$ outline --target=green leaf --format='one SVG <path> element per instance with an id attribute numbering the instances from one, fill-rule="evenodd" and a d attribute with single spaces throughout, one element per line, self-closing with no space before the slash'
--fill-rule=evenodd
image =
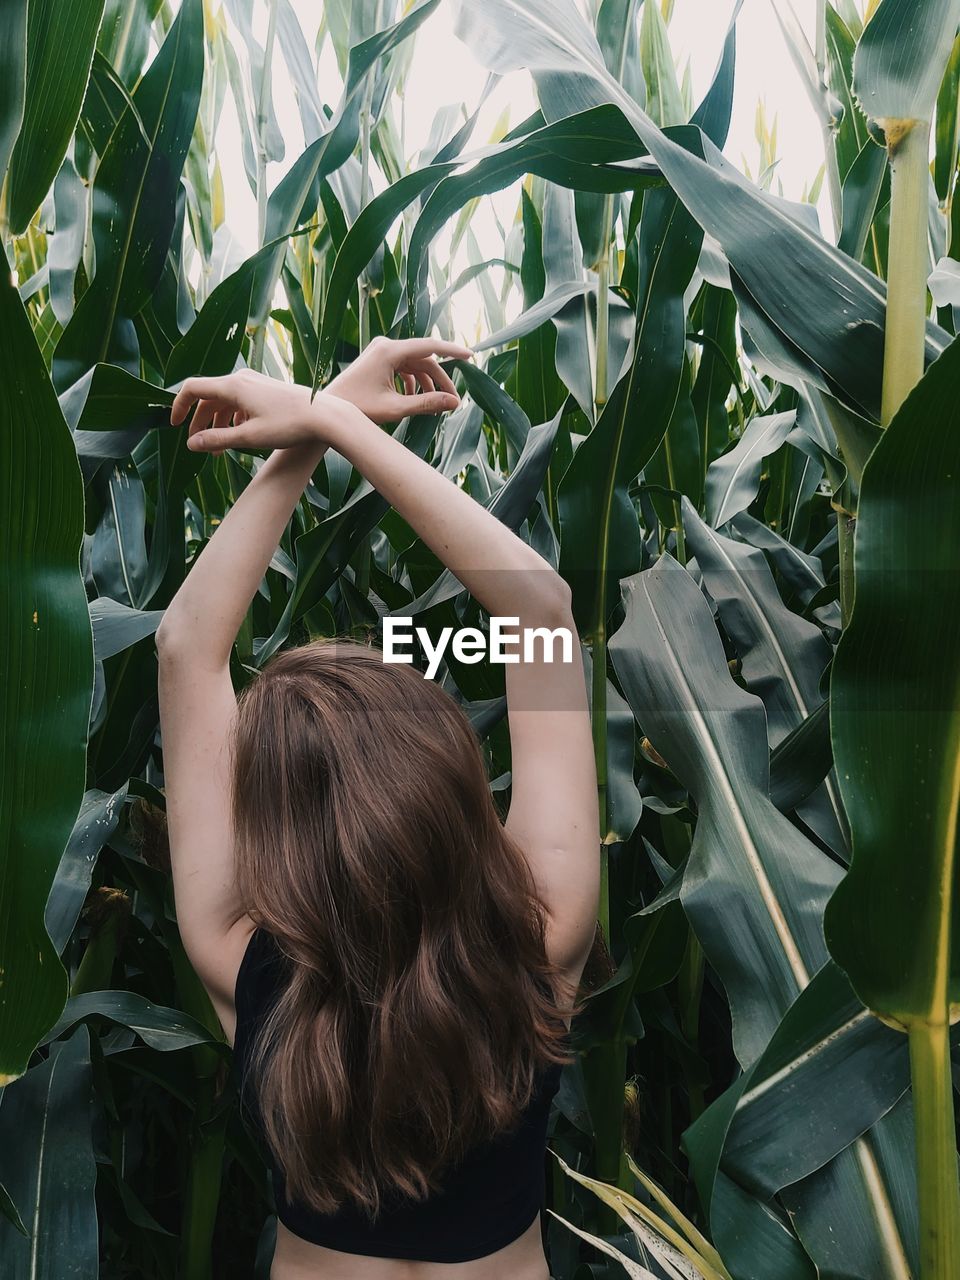
<path id="1" fill-rule="evenodd" d="M 311 215 L 318 202 L 317 190 L 321 179 L 343 166 L 352 154 L 359 138 L 363 89 L 368 76 L 378 63 L 408 38 L 437 7 L 441 0 L 424 0 L 392 26 L 371 36 L 350 50 L 342 96 L 335 115 L 325 133 L 308 146 L 270 196 L 267 207 L 265 232 L 267 241 L 278 241 Z M 277 247 L 257 274 L 252 307 L 252 322 L 259 326 L 265 322 L 283 263 L 284 250 Z"/>
<path id="2" fill-rule="evenodd" d="M 658 4 L 644 3 L 640 32 L 640 57 L 647 89 L 647 112 L 660 127 L 685 123 L 686 116 L 666 27 Z"/>
<path id="3" fill-rule="evenodd" d="M 638 521 L 626 488 L 651 458 L 667 429 L 680 389 L 685 355 L 685 323 L 683 296 L 695 268 L 701 237 L 692 219 L 670 190 L 656 190 L 646 195 L 640 231 L 641 266 L 633 360 L 606 403 L 596 425 L 577 450 L 560 484 L 561 572 L 573 589 L 575 610 L 585 626 L 603 627 L 617 581 L 638 568 L 640 554 Z"/>
<path id="4" fill-rule="evenodd" d="M 151 1048 L 165 1053 L 196 1045 L 220 1043 L 198 1022 L 181 1011 L 156 1004 L 138 993 L 127 991 L 102 990 L 89 992 L 69 999 L 58 1022 L 45 1037 L 43 1043 L 57 1039 L 77 1024 L 92 1016 L 100 1016 L 132 1030 Z"/>
<path id="5" fill-rule="evenodd" d="M 60 396 L 61 409 L 72 431 L 77 452 L 83 458 L 124 458 L 151 428 L 168 423 L 173 394 L 110 364 L 97 364 Z"/>
<path id="6" fill-rule="evenodd" d="M 776 748 L 825 701 L 820 684 L 833 652 L 817 626 L 785 607 L 762 551 L 718 534 L 703 522 L 687 499 L 682 499 L 682 512 L 687 545 L 695 557 L 707 588 L 716 603 L 724 629 L 737 650 L 746 687 L 762 700 L 766 713 L 770 748 Z M 842 854 L 846 846 L 845 820 L 835 780 L 831 775 L 822 791 L 798 803 L 799 814 L 829 847 Z"/>
<path id="7" fill-rule="evenodd" d="M 85 733 L 90 711 L 93 671 L 92 641 L 87 603 L 78 560 L 83 532 L 83 490 L 76 454 L 21 302 L 5 263 L 0 286 L 0 461 L 4 517 L 0 525 L 0 562 L 3 566 L 2 647 L 8 675 L 0 687 L 0 776 L 3 780 L 0 825 L 5 907 L 0 924 L 0 1075 L 8 1080 L 23 1072 L 38 1038 L 58 1015 L 67 993 L 67 978 L 43 925 L 45 902 L 84 792 Z"/>
<path id="8" fill-rule="evenodd" d="M 193 323 L 173 348 L 167 361 L 164 374 L 167 385 L 175 386 L 192 375 L 216 376 L 232 372 L 240 353 L 252 304 L 252 293 L 257 273 L 277 250 L 281 251 L 289 239 L 285 237 L 280 245 L 268 244 L 247 259 L 212 291 Z"/>
<path id="9" fill-rule="evenodd" d="M 512 322 L 473 345 L 474 351 L 480 352 L 500 346 L 532 333 L 546 321 L 552 318 L 574 298 L 581 297 L 594 286 L 586 281 L 576 281 L 572 280 L 558 285 L 524 311 Z"/>
<path id="10" fill-rule="evenodd" d="M 909 1087 L 909 1059 L 906 1036 L 881 1023 L 854 995 L 843 972 L 830 962 L 823 967 L 787 1013 L 753 1071 L 736 1104 L 723 1149 L 721 1168 L 762 1200 L 821 1168 L 889 1111 Z"/>
<path id="11" fill-rule="evenodd" d="M 4 1259 L 4 1280 L 58 1280 L 65 1275 L 66 1259 L 75 1275 L 98 1276 L 98 1224 L 95 1192 L 97 1169 L 92 1140 L 93 1088 L 89 1031 L 83 1026 L 68 1041 L 52 1046 L 49 1057 L 5 1090 L 0 1115 L 0 1141 L 4 1147 L 4 1184 L 21 1213 L 30 1238 L 22 1236 L 5 1217 L 0 1217 L 0 1251 Z"/>
<path id="12" fill-rule="evenodd" d="M 90 883 L 94 866 L 101 850 L 116 829 L 127 791 L 125 785 L 113 794 L 94 789 L 86 792 L 72 832 L 63 854 L 46 904 L 44 924 L 59 955 L 63 953 L 79 917 Z"/>
<path id="13" fill-rule="evenodd" d="M 846 253 L 859 260 L 863 258 L 885 182 L 889 179 L 887 153 L 868 138 L 852 164 L 843 182 L 842 195 L 842 222 L 839 246 Z"/>
<path id="14" fill-rule="evenodd" d="M 821 923 L 824 904 L 841 870 L 776 809 L 769 798 L 769 760 L 762 703 L 733 682 L 709 607 L 690 575 L 666 555 L 654 567 L 623 582 L 625 622 L 610 640 L 610 653 L 624 692 L 645 735 L 697 801 L 699 816 L 681 891 L 681 901 L 707 955 L 723 981 L 731 1007 L 735 1050 L 745 1068 L 762 1053 L 790 1005 L 827 958 Z"/>
<path id="15" fill-rule="evenodd" d="M 863 470 L 854 558 L 856 593 L 852 619 L 840 643 L 834 670 L 832 721 L 834 753 L 853 838 L 852 869 L 830 901 L 825 920 L 831 951 L 868 1007 L 909 1030 L 917 1117 L 916 1143 L 923 1270 L 946 1275 L 960 1240 L 960 1209 L 948 1022 L 960 996 L 960 941 L 956 908 L 960 767 L 960 505 L 960 412 L 956 395 L 960 348 L 956 340 L 902 402 Z"/>
<path id="16" fill-rule="evenodd" d="M 829 702 L 824 700 L 811 714 L 787 736 L 771 754 L 770 768 L 771 772 L 770 797 L 781 812 L 788 812 L 796 807 L 819 786 L 832 767 L 832 758 L 829 731 Z"/>
<path id="17" fill-rule="evenodd" d="M 133 95 L 134 110 L 127 108 L 111 135 L 96 174 L 93 196 L 93 234 L 96 250 L 96 273 L 58 343 L 54 361 L 54 379 L 59 390 L 67 389 L 98 362 L 116 363 L 137 372 L 137 343 L 132 321 L 160 282 L 176 221 L 179 180 L 194 129 L 201 92 L 204 53 L 202 0 L 185 0 L 163 44 Z"/>
<path id="18" fill-rule="evenodd" d="M 3 19 L 0 23 L 0 184 L 4 180 L 21 125 L 25 106 L 27 39 L 27 0 L 11 0 L 4 6 Z"/>
<path id="19" fill-rule="evenodd" d="M 610 72 L 640 104 L 644 106 L 646 89 L 640 60 L 637 27 L 637 15 L 641 0 L 602 0 L 597 14 L 596 29 L 597 39 Z"/>
<path id="20" fill-rule="evenodd" d="M 79 119 L 79 127 L 84 137 L 98 157 L 103 155 L 114 130 L 126 111 L 130 110 L 138 120 L 139 115 L 124 82 L 101 52 L 97 51 L 94 55 L 87 87 Z"/>
<path id="21" fill-rule="evenodd" d="M 764 459 L 778 451 L 796 422 L 796 412 L 792 410 L 787 412 L 754 417 L 747 425 L 740 437 L 730 449 L 709 466 L 706 477 L 706 505 L 709 522 L 715 528 L 719 528 L 740 513 L 745 511 L 757 496 Z"/>
<path id="22" fill-rule="evenodd" d="M 50 304 L 59 323 L 66 326 L 74 310 L 76 278 L 83 251 L 86 226 L 87 202 L 87 190 L 81 180 L 71 157 L 67 155 L 55 180 L 53 194 L 56 229 L 47 239 L 47 260 L 50 276 Z"/>
<path id="23" fill-rule="evenodd" d="M 839 1276 L 873 1280 L 881 1276 L 904 1280 L 920 1275 L 917 1211 L 916 1167 L 912 1157 L 913 1130 L 911 1097 L 909 1093 L 862 1138 L 810 1177 L 782 1191 L 780 1198 L 787 1207 L 799 1236 L 822 1276 Z M 879 1185 L 885 1190 L 880 1200 L 874 1192 Z"/>
<path id="24" fill-rule="evenodd" d="M 456 164 L 452 162 L 427 167 L 406 175 L 371 200 L 362 210 L 350 228 L 338 251 L 325 295 L 319 347 L 312 385 L 316 388 L 327 374 L 335 344 L 342 328 L 344 317 L 352 294 L 362 273 L 374 255 L 397 216 L 418 198 L 424 190 L 452 171 Z"/>
<path id="25" fill-rule="evenodd" d="M 857 46 L 854 62 L 854 89 L 865 114 L 884 128 L 889 141 L 894 122 L 901 122 L 905 129 L 912 128 L 917 121 L 931 122 L 945 67 L 960 23 L 960 0 L 882 0 L 865 28 Z"/>
<path id="26" fill-rule="evenodd" d="M 22 125 L 10 162 L 8 194 L 11 230 L 21 234 L 43 200 L 65 156 L 80 113 L 105 0 L 29 0 L 25 106 Z"/>
<path id="27" fill-rule="evenodd" d="M 105 597 L 101 597 L 90 603 L 90 613 L 94 639 L 94 652 L 98 661 L 103 661 L 131 646 L 147 636 L 154 634 L 162 619 L 163 610 L 141 611 Z"/>
<path id="28" fill-rule="evenodd" d="M 702 335 L 702 351 L 690 397 L 700 426 L 699 458 L 705 474 L 710 464 L 724 452 L 728 442 L 729 428 L 726 401 L 737 380 L 736 332 L 736 304 L 730 291 L 707 283 L 704 287 L 701 317 Z"/>
<path id="29" fill-rule="evenodd" d="M 960 37 L 956 37 L 938 95 L 936 114 L 934 171 L 935 187 L 941 206 L 948 207 L 948 199 L 955 183 L 960 132 Z"/>
<path id="30" fill-rule="evenodd" d="M 422 292 L 425 285 L 428 251 L 439 230 L 456 211 L 478 197 L 502 189 L 526 173 L 535 173 L 565 187 L 598 191 L 625 191 L 659 182 L 659 170 L 644 155 L 645 149 L 619 111 L 607 105 L 535 129 L 522 138 L 511 138 L 476 155 L 461 158 L 477 160 L 466 172 L 456 172 L 441 180 L 425 202 L 411 237 L 407 260 L 408 311 L 419 320 L 427 312 Z M 552 246 L 544 240 L 544 251 L 549 252 Z"/>
<path id="31" fill-rule="evenodd" d="M 571 0 L 490 0 L 482 6 L 460 6 L 458 32 L 484 64 L 501 71 L 526 66 L 535 73 L 545 117 L 558 118 L 606 101 L 618 105 L 670 185 L 705 231 L 719 242 L 729 262 L 741 317 L 765 356 L 872 417 L 879 418 L 886 297 L 882 282 L 799 220 L 794 206 L 756 189 L 705 138 L 702 158 L 661 131 L 606 71 L 595 49 L 595 41 Z M 948 335 L 936 326 L 927 324 L 927 357 L 936 357 L 948 343 Z"/>
<path id="32" fill-rule="evenodd" d="M 847 24 L 831 3 L 825 6 L 825 25 L 824 36 L 827 82 L 832 93 L 842 107 L 842 117 L 837 123 L 833 134 L 840 179 L 845 181 L 853 164 L 867 142 L 871 141 L 866 120 L 853 92 L 853 60 L 857 41 Z M 877 152 L 882 156 L 882 149 L 873 144 Z"/>
<path id="33" fill-rule="evenodd" d="M 139 77 L 150 45 L 152 24 L 162 6 L 162 0 L 107 0 L 98 46 L 99 54 L 116 67 L 116 72 L 124 84 L 134 84 Z"/>
<path id="34" fill-rule="evenodd" d="M 832 681 L 832 732 L 835 761 L 852 832 L 853 854 L 850 871 L 828 906 L 826 922 L 831 951 L 868 1007 L 903 1024 L 943 1015 L 944 1003 L 960 1001 L 960 945 L 954 901 L 956 890 L 956 836 L 960 804 L 960 405 L 955 391 L 960 371 L 960 343 L 954 342 L 922 379 L 890 423 L 863 470 L 855 553 L 856 598 L 852 618 L 837 650 Z"/>

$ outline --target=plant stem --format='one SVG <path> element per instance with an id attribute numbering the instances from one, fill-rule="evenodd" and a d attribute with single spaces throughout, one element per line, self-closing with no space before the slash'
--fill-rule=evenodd
<path id="1" fill-rule="evenodd" d="M 598 919 L 605 942 L 610 944 L 609 877 L 608 847 L 606 840 L 608 829 L 607 795 L 606 652 L 606 630 L 602 612 L 598 609 L 599 620 L 594 631 L 591 648 L 592 658 L 592 728 L 597 776 L 599 816 L 601 839 L 600 896 Z M 601 608 L 603 593 L 601 588 Z"/>
<path id="2" fill-rule="evenodd" d="M 258 219 L 258 247 L 264 244 L 266 226 L 267 194 L 266 168 L 268 160 L 266 138 L 268 123 L 268 113 L 272 92 L 272 64 L 276 35 L 279 8 L 276 0 L 270 0 L 268 27 L 266 38 L 262 73 L 258 94 L 256 120 L 257 146 L 257 197 Z"/>
<path id="3" fill-rule="evenodd" d="M 891 168 L 890 229 L 888 259 L 888 286 L 881 419 L 886 426 L 923 373 L 924 363 L 928 253 L 929 123 L 894 121 L 887 126 L 887 137 Z"/>
<path id="4" fill-rule="evenodd" d="M 369 200 L 370 174 L 371 116 L 373 86 L 373 78 L 369 75 L 365 86 L 361 114 L 361 168 L 360 191 L 360 210 L 364 208 Z M 359 291 L 358 295 L 360 350 L 365 349 L 369 342 L 370 334 L 369 305 L 368 306 L 369 284 L 365 268 L 359 279 Z"/>
<path id="5" fill-rule="evenodd" d="M 5 252 L 10 238 L 9 215 L 9 192 L 6 174 L 0 182 L 0 246 Z M 11 259 L 15 256 L 11 253 Z"/>
<path id="6" fill-rule="evenodd" d="M 824 143 L 824 154 L 835 242 L 839 241 L 842 225 L 842 190 L 836 146 L 836 133 L 831 122 L 824 121 L 822 128 Z M 826 0 L 818 0 L 816 14 L 815 58 L 821 82 L 826 85 Z"/>
<path id="7" fill-rule="evenodd" d="M 699 1054 L 699 1034 L 700 1012 L 704 975 L 704 958 L 701 946 L 696 936 L 691 929 L 678 980 L 681 1000 L 681 1027 L 685 1040 L 695 1054 Z M 684 1058 L 684 1068 L 686 1077 L 691 1121 L 696 1120 L 704 1109 L 703 1089 L 693 1070 L 688 1067 Z"/>
<path id="8" fill-rule="evenodd" d="M 597 268 L 598 281 L 597 288 L 596 367 L 594 400 L 598 417 L 607 400 L 608 382 L 609 308 L 610 260 L 610 242 L 612 231 L 614 200 L 613 194 L 604 198 L 601 240 L 601 253 Z"/>
<path id="9" fill-rule="evenodd" d="M 942 1021 L 919 1021 L 910 1027 L 909 1038 L 914 1101 L 920 1236 L 921 1280 L 949 1280 L 955 1273 L 956 1260 L 960 1255 L 960 1208 L 948 1021 L 945 1015 Z"/>
<path id="10" fill-rule="evenodd" d="M 270 7 L 262 73 L 257 98 L 255 127 L 257 144 L 257 205 L 258 247 L 264 244 L 266 232 L 267 204 L 267 154 L 266 133 L 268 125 L 268 112 L 272 94 L 272 65 L 276 36 L 279 8 L 277 0 L 270 0 Z M 266 321 L 257 327 L 253 336 L 250 364 L 256 370 L 262 370 L 266 325 Z"/>
<path id="11" fill-rule="evenodd" d="M 853 558 L 856 524 L 856 518 L 844 510 L 837 510 L 837 526 L 839 550 L 839 573 L 841 624 L 844 629 L 849 623 L 852 615 L 855 583 Z"/>

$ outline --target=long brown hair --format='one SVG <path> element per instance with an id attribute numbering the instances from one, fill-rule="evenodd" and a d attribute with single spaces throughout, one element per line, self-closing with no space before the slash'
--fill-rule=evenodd
<path id="1" fill-rule="evenodd" d="M 575 1007 L 544 947 L 545 912 L 523 853 L 507 836 L 492 800 L 482 753 L 466 714 L 448 693 L 410 666 L 384 664 L 380 651 L 352 641 L 318 641 L 278 653 L 240 694 L 233 751 L 233 816 L 239 890 L 253 919 L 274 936 L 289 960 L 285 988 L 262 1026 L 250 1060 L 266 1137 L 284 1172 L 288 1195 L 326 1213 L 348 1199 L 375 1217 L 385 1190 L 420 1199 L 437 1186 L 437 1175 L 472 1144 L 513 1127 L 530 1098 L 538 1067 L 571 1060 L 562 1019 Z"/>

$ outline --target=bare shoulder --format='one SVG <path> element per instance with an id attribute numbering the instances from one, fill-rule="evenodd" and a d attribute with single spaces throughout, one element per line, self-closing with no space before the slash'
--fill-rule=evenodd
<path id="1" fill-rule="evenodd" d="M 255 927 L 253 920 L 246 913 L 225 931 L 211 931 L 201 944 L 194 940 L 187 949 L 189 959 L 208 994 L 223 1028 L 228 1042 L 233 1045 L 236 1026 L 235 991 L 239 969 Z"/>

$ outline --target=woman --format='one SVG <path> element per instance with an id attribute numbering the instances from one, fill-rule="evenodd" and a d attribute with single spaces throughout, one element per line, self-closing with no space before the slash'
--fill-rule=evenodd
<path id="1" fill-rule="evenodd" d="M 505 667 L 512 763 L 510 813 L 501 824 L 492 801 L 477 740 L 455 699 L 410 666 L 385 664 L 378 650 L 346 641 L 315 642 L 275 654 L 237 699 L 228 669 L 233 643 L 302 491 L 328 447 L 340 453 L 387 501 L 492 616 L 519 620 L 519 628 L 574 629 L 568 588 L 543 559 L 468 495 L 377 425 L 417 413 L 441 413 L 458 405 L 457 390 L 436 355 L 470 358 L 470 350 L 449 342 L 378 340 L 311 402 L 308 391 L 249 372 L 188 380 L 175 398 L 170 423 L 182 424 L 193 407 L 187 444 L 190 450 L 273 449 L 191 568 L 157 631 L 166 796 L 176 907 L 184 945 L 233 1045 L 244 1101 L 270 1159 L 279 1221 L 271 1280 L 547 1280 L 540 1225 L 547 1115 L 556 1090 L 578 984 L 594 938 L 600 875 L 596 775 L 579 644 L 571 661 L 547 660 L 543 643 Z"/>

